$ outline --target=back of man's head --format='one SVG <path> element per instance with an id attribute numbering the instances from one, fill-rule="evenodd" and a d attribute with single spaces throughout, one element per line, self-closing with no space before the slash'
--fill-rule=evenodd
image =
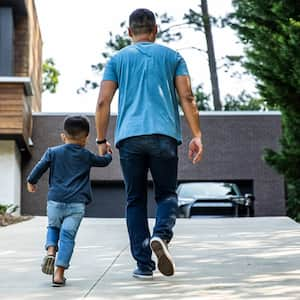
<path id="1" fill-rule="evenodd" d="M 87 137 L 89 134 L 90 126 L 88 118 L 84 116 L 80 115 L 75 115 L 77 116 L 69 116 L 65 118 L 64 123 L 64 131 L 67 137 L 73 139 L 77 140 L 80 139 Z"/>
<path id="2" fill-rule="evenodd" d="M 154 29 L 156 24 L 155 17 L 154 13 L 148 9 L 140 8 L 132 12 L 129 18 L 129 26 L 133 34 L 136 35 L 153 32 Z"/>

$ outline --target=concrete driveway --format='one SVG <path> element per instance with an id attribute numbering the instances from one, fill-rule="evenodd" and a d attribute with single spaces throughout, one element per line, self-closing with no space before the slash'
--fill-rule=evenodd
<path id="1" fill-rule="evenodd" d="M 287 217 L 211 219 L 178 219 L 175 231 L 175 236 L 170 248 L 176 263 L 177 271 L 174 277 L 165 277 L 156 272 L 153 280 L 149 281 L 133 279 L 131 273 L 136 266 L 129 253 L 127 232 L 124 219 L 84 219 L 78 235 L 77 242 L 70 270 L 66 272 L 67 284 L 64 288 L 51 288 L 51 277 L 41 273 L 40 265 L 44 252 L 43 247 L 46 225 L 46 217 L 36 217 L 29 221 L 0 228 L 0 300 L 7 300 L 79 299 L 96 300 L 104 299 L 108 300 L 125 299 L 137 300 L 142 299 L 178 299 L 182 300 L 201 299 L 209 300 L 220 299 L 278 299 L 295 300 L 300 298 L 300 226 Z"/>

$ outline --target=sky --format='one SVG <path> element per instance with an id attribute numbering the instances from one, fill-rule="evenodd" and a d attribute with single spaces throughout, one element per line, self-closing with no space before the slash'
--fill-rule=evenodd
<path id="1" fill-rule="evenodd" d="M 53 0 L 49 1 L 43 0 L 35 0 L 36 7 L 43 41 L 43 60 L 53 58 L 60 73 L 59 82 L 56 94 L 43 93 L 42 99 L 42 112 L 76 112 L 87 113 L 94 112 L 99 90 L 97 89 L 84 94 L 76 94 L 77 89 L 81 87 L 86 79 L 91 79 L 101 82 L 101 76 L 95 75 L 90 66 L 99 62 L 109 36 L 109 31 L 120 33 L 120 23 L 127 20 L 131 12 L 137 8 L 147 8 L 159 14 L 166 13 L 174 17 L 175 22 L 181 22 L 183 14 L 190 9 L 199 9 L 200 0 L 111 0 L 107 1 L 95 0 Z M 206 49 L 205 36 L 200 32 L 185 31 L 183 41 L 166 45 L 180 52 L 187 62 L 191 77 L 193 86 L 202 83 L 206 93 L 211 93 L 208 65 L 205 54 L 195 50 L 187 49 L 192 46 Z M 243 53 L 243 48 L 234 32 L 228 28 L 219 29 L 213 28 L 213 32 L 217 64 L 222 66 L 221 58 L 227 55 L 239 55 Z M 244 89 L 251 93 L 255 92 L 254 83 L 250 77 L 245 75 L 241 78 L 233 78 L 221 68 L 218 72 L 221 98 L 228 94 L 237 95 Z M 215 17 L 223 16 L 232 11 L 231 0 L 208 0 L 209 13 Z M 112 113 L 117 113 L 117 94 L 111 108 Z"/>

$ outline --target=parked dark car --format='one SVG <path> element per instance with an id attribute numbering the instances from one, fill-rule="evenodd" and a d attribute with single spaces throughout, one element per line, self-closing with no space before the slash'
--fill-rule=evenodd
<path id="1" fill-rule="evenodd" d="M 242 195 L 238 186 L 234 183 L 216 182 L 188 182 L 188 183 L 180 183 L 177 189 L 178 199 L 178 217 L 190 218 L 194 216 L 232 216 L 236 217 L 245 216 L 254 216 L 254 196 L 251 194 Z"/>

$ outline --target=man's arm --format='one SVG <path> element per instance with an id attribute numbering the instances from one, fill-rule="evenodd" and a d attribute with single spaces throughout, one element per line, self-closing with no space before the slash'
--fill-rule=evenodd
<path id="1" fill-rule="evenodd" d="M 194 164 L 200 161 L 202 157 L 203 149 L 201 138 L 200 122 L 199 117 L 199 113 L 196 104 L 194 96 L 192 92 L 190 78 L 189 76 L 177 76 L 175 80 L 175 84 L 176 88 L 184 115 L 191 130 L 193 137 L 189 144 L 189 157 L 193 162 Z"/>
<path id="2" fill-rule="evenodd" d="M 100 140 L 106 139 L 106 136 L 109 122 L 110 112 L 110 105 L 116 90 L 117 90 L 117 83 L 109 80 L 101 81 L 101 84 L 98 99 L 96 108 L 95 121 L 97 135 L 97 139 Z M 111 146 L 107 141 L 106 143 L 98 145 L 99 155 L 103 155 L 108 152 L 111 152 Z"/>

